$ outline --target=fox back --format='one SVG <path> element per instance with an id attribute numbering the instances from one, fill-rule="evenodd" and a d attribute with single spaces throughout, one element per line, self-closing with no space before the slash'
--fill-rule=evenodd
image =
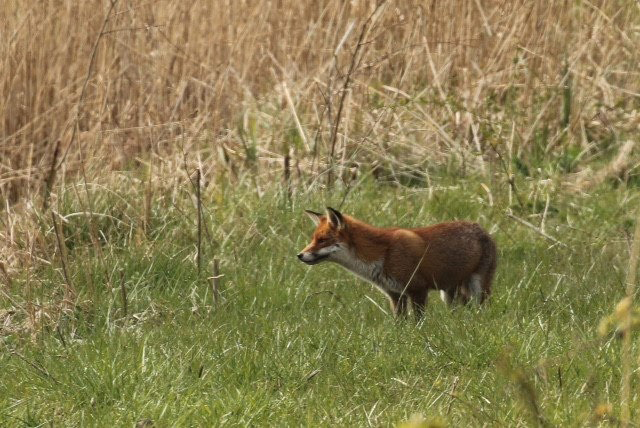
<path id="1" fill-rule="evenodd" d="M 306 264 L 312 265 L 327 261 L 334 262 L 373 284 L 388 296 L 395 315 L 403 315 L 407 312 L 408 300 L 412 302 L 416 316 L 422 316 L 427 301 L 427 295 L 430 290 L 439 290 L 441 298 L 448 304 L 455 302 L 467 303 L 473 299 L 481 303 L 489 296 L 497 262 L 497 254 L 495 242 L 478 224 L 460 221 L 437 224 L 429 227 L 408 229 L 400 228 L 378 228 L 367 224 L 329 207 L 324 215 L 311 211 L 305 212 L 317 225 L 310 244 L 298 254 L 298 258 Z"/>

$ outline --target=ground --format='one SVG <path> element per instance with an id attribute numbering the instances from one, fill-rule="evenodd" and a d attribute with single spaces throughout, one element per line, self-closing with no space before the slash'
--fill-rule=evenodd
<path id="1" fill-rule="evenodd" d="M 262 425 L 395 425 L 418 415 L 430 423 L 454 426 L 593 425 L 615 421 L 620 400 L 621 360 L 619 335 L 598 332 L 599 324 L 625 295 L 624 282 L 637 195 L 626 188 L 606 184 L 588 194 L 552 193 L 544 216 L 545 232 L 562 243 L 556 243 L 506 215 L 508 186 L 494 186 L 490 205 L 484 177 L 439 178 L 434 188 L 393 186 L 366 179 L 350 190 L 341 210 L 378 226 L 418 226 L 454 219 L 476 220 L 492 233 L 500 249 L 493 294 L 486 305 L 448 309 L 433 292 L 424 321 L 393 320 L 384 297 L 374 288 L 334 265 L 306 266 L 295 258 L 314 228 L 302 211 L 340 203 L 346 189 L 288 195 L 275 188 L 260 196 L 251 187 L 209 187 L 203 191 L 204 220 L 202 273 L 198 274 L 196 259 L 196 213 L 190 186 L 176 198 L 166 194 L 154 196 L 148 228 L 141 231 L 137 196 L 127 185 L 94 194 L 95 227 L 101 231 L 100 241 L 92 245 L 84 216 L 69 216 L 61 228 L 67 244 L 66 264 L 77 305 L 63 311 L 61 259 L 56 253 L 50 265 L 14 278 L 11 293 L 17 295 L 18 287 L 31 298 L 13 302 L 23 308 L 5 317 L 4 351 L 0 356 L 0 424 L 7 426 L 73 425 L 128 426 L 147 419 L 159 426 Z M 220 259 L 222 299 L 213 305 L 210 283 L 210 260 Z M 80 211 L 74 198 L 62 198 L 57 210 L 63 216 Z M 538 228 L 545 206 L 525 219 Z M 125 317 L 121 283 L 126 290 L 127 312 Z M 640 402 L 635 388 L 632 409 Z"/>

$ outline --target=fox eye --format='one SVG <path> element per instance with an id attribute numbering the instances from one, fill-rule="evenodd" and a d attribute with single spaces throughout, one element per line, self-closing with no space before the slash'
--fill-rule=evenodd
<path id="1" fill-rule="evenodd" d="M 325 238 L 318 238 L 317 241 L 319 243 L 323 243 L 327 241 L 329 239 Z"/>

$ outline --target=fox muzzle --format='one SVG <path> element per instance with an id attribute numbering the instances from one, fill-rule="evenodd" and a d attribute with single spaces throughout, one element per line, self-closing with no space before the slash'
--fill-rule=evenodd
<path id="1" fill-rule="evenodd" d="M 312 265 L 320 262 L 324 260 L 329 257 L 329 254 L 327 254 L 321 255 L 316 253 L 302 252 L 297 255 L 298 259 L 305 263 L 309 265 Z"/>

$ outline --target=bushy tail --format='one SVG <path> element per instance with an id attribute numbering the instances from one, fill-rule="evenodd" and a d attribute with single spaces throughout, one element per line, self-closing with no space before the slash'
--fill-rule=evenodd
<path id="1" fill-rule="evenodd" d="M 491 293 L 491 287 L 497 264 L 497 250 L 496 245 L 492 238 L 484 232 L 480 238 L 480 242 L 482 247 L 482 255 L 477 269 L 475 273 L 481 276 L 482 294 L 480 300 L 482 303 Z"/>

